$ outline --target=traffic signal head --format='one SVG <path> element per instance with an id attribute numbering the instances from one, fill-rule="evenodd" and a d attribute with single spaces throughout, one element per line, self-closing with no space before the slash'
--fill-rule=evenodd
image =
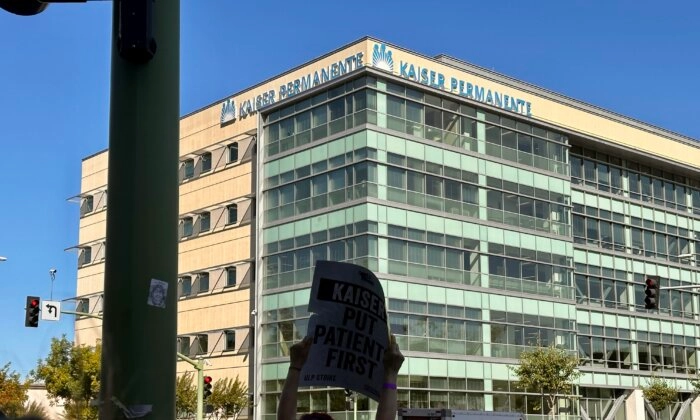
<path id="1" fill-rule="evenodd" d="M 645 296 L 646 294 L 645 303 L 645 309 L 658 309 L 659 278 L 655 276 L 651 276 L 647 278 L 645 284 Z"/>
<path id="2" fill-rule="evenodd" d="M 212 386 L 213 380 L 211 376 L 204 376 L 203 381 L 204 382 L 203 387 L 204 385 L 203 392 L 203 396 L 205 400 L 208 397 L 212 394 Z"/>
<path id="3" fill-rule="evenodd" d="M 39 322 L 40 302 L 40 298 L 35 296 L 27 296 L 26 300 L 25 315 L 25 327 L 38 327 Z"/>

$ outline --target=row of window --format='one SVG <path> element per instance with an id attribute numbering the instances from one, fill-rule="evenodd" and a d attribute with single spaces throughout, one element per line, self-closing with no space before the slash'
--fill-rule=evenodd
<path id="1" fill-rule="evenodd" d="M 623 309 L 642 308 L 646 296 L 644 290 L 644 278 L 637 282 L 631 282 L 624 280 L 595 277 L 576 273 L 575 277 L 576 293 L 576 300 L 578 304 Z M 695 314 L 693 299 L 694 292 L 681 290 L 667 290 L 659 294 L 658 305 L 660 312 L 676 317 L 694 318 Z M 634 301 L 633 302 L 629 287 L 633 288 Z"/>
<path id="2" fill-rule="evenodd" d="M 635 342 L 627 340 L 587 336 L 579 335 L 577 338 L 580 363 L 585 366 L 603 366 L 607 368 L 622 369 L 636 369 L 646 371 L 659 371 L 672 372 L 684 374 L 697 372 L 697 348 L 666 344 L 639 342 Z M 638 362 L 633 362 L 636 352 Z"/>
<path id="3" fill-rule="evenodd" d="M 678 217 L 674 214 L 644 207 L 639 207 L 640 211 L 646 213 L 647 210 L 652 210 L 653 217 L 658 220 L 650 218 L 643 218 L 635 216 L 629 216 L 629 224 L 633 226 L 642 227 L 646 229 L 653 230 L 663 233 L 668 233 L 682 237 L 686 237 L 700 239 L 700 232 L 695 232 L 679 225 L 689 223 L 691 219 L 682 217 Z M 624 214 L 619 212 L 606 210 L 592 205 L 585 205 L 578 203 L 573 203 L 573 207 L 572 212 L 583 215 L 625 224 L 628 223 Z"/>
<path id="4" fill-rule="evenodd" d="M 700 190 L 661 177 L 639 172 L 631 169 L 626 169 L 579 155 L 571 154 L 571 172 L 572 182 L 587 185 L 603 191 L 626 195 L 633 199 L 641 200 L 685 212 L 691 209 L 693 213 L 700 214 Z"/>
<path id="5" fill-rule="evenodd" d="M 679 255 L 691 253 L 691 241 L 686 238 L 634 227 L 626 227 L 622 224 L 605 221 L 573 214 L 573 230 L 574 242 L 591 245 L 623 252 L 628 249 L 634 254 L 678 262 L 689 263 L 688 259 L 678 258 Z M 629 244 L 626 238 L 629 231 Z"/>
<path id="6" fill-rule="evenodd" d="M 665 332 L 658 332 L 643 330 L 635 330 L 637 340 L 642 341 L 647 341 L 668 344 L 672 343 L 678 345 L 695 346 L 696 341 L 696 337 L 682 334 L 672 334 L 670 330 Z M 630 329 L 607 326 L 593 325 L 582 323 L 577 323 L 577 330 L 580 335 L 585 335 L 600 336 L 606 338 L 613 338 L 630 339 L 631 335 Z M 694 328 L 693 324 L 681 324 L 685 326 L 691 325 Z"/>
<path id="7" fill-rule="evenodd" d="M 183 180 L 191 179 L 195 177 L 195 173 L 196 165 L 200 165 L 197 172 L 201 175 L 210 172 L 212 169 L 212 152 L 206 152 L 195 158 L 190 158 L 183 161 Z M 237 162 L 239 158 L 238 142 L 234 142 L 226 146 L 226 151 L 227 163 Z"/>
<path id="8" fill-rule="evenodd" d="M 269 222 L 302 214 L 325 207 L 368 196 L 377 196 L 378 173 L 386 171 L 387 176 L 387 199 L 440 211 L 478 217 L 478 210 L 480 202 L 478 186 L 442 177 L 391 166 L 379 165 L 373 162 L 364 162 L 306 178 L 265 191 L 265 217 Z M 511 193 L 487 189 L 485 206 L 493 211 L 487 212 L 487 220 L 565 235 L 569 233 L 569 206 L 562 204 L 558 204 L 522 196 Z M 364 188 L 349 188 L 356 185 Z"/>
<path id="9" fill-rule="evenodd" d="M 195 236 L 207 232 L 211 230 L 211 213 L 205 210 L 204 212 L 198 213 L 196 219 L 192 216 L 188 216 L 180 219 L 181 229 L 181 238 L 185 238 Z M 238 204 L 230 204 L 225 207 L 226 225 L 234 224 L 238 222 Z"/>
<path id="10" fill-rule="evenodd" d="M 180 336 L 177 338 L 178 344 L 178 352 L 187 356 L 193 356 L 206 355 L 210 352 L 209 343 L 209 334 L 198 334 L 193 336 Z M 236 330 L 225 330 L 223 332 L 223 336 L 224 351 L 231 351 L 236 349 Z"/>
<path id="11" fill-rule="evenodd" d="M 268 244 L 268 250 L 273 245 L 278 248 L 282 246 L 287 247 L 302 246 L 297 249 L 265 256 L 264 288 L 269 289 L 307 283 L 316 260 L 330 259 L 338 261 L 357 260 L 367 257 L 376 257 L 379 251 L 379 239 L 372 235 L 362 235 L 338 241 L 323 243 L 309 247 L 310 241 L 317 235 L 315 233 Z M 465 239 L 473 250 L 468 250 L 405 240 L 389 237 L 387 243 L 387 272 L 454 283 L 478 284 L 481 273 L 481 254 L 475 250 L 478 242 L 470 239 Z M 509 290 L 513 288 L 510 284 L 499 285 L 497 279 L 516 279 L 524 285 L 518 289 L 524 293 L 545 295 L 550 296 L 555 295 L 573 299 L 571 268 L 526 260 L 507 258 L 497 255 L 488 255 L 489 275 L 495 280 L 492 287 Z M 339 238 L 345 234 L 346 227 L 341 225 L 333 236 Z M 551 260 L 555 254 L 545 253 L 533 253 L 537 256 Z M 328 230 L 320 232 L 324 240 L 328 238 Z M 444 243 L 441 236 L 440 240 L 433 238 L 438 242 Z M 365 264 L 371 264 L 371 258 Z M 499 252 L 503 252 L 502 245 Z M 548 287 L 537 287 L 543 285 Z"/>
<path id="12" fill-rule="evenodd" d="M 273 156 L 279 153 L 326 137 L 361 124 L 368 123 L 435 141 L 463 147 L 464 142 L 469 150 L 478 151 L 477 143 L 469 139 L 485 142 L 485 153 L 491 155 L 547 170 L 555 170 L 551 162 L 560 162 L 555 171 L 566 174 L 567 146 L 550 141 L 537 135 L 547 136 L 547 131 L 539 128 L 533 129 L 530 125 L 503 118 L 512 123 L 512 127 L 502 127 L 485 123 L 485 114 L 471 107 L 465 106 L 468 115 L 462 115 L 371 90 L 364 90 L 332 101 L 266 126 L 266 156 Z M 498 121 L 500 116 L 490 114 Z"/>
<path id="13" fill-rule="evenodd" d="M 182 276 L 179 279 L 180 286 L 179 289 L 179 297 L 186 297 L 210 291 L 210 273 L 206 272 L 195 273 L 194 279 L 192 275 Z M 223 287 L 233 287 L 237 285 L 237 270 L 235 266 L 225 267 L 225 275 L 226 279 Z"/>

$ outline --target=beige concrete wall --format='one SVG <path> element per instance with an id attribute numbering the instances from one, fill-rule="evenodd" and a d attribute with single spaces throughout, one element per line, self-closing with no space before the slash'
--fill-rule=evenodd
<path id="1" fill-rule="evenodd" d="M 103 240 L 106 236 L 106 211 L 97 211 L 99 212 L 89 213 L 80 219 L 78 244 L 84 244 Z"/>
<path id="2" fill-rule="evenodd" d="M 108 151 L 104 151 L 83 160 L 81 168 L 82 172 L 81 187 L 81 192 L 90 192 L 90 191 L 102 188 L 107 185 L 107 175 L 108 155 Z"/>
<path id="3" fill-rule="evenodd" d="M 251 163 L 247 163 L 231 167 L 211 174 L 201 178 L 192 180 L 180 186 L 180 214 L 188 213 L 205 208 L 205 207 L 239 198 L 251 193 L 252 188 Z"/>
<path id="4" fill-rule="evenodd" d="M 30 385 L 28 392 L 28 397 L 27 404 L 34 402 L 40 404 L 44 409 L 48 415 L 48 417 L 42 420 L 62 420 L 65 413 L 64 404 L 61 402 L 54 404 L 50 400 L 44 385 Z"/>
<path id="5" fill-rule="evenodd" d="M 102 291 L 104 287 L 104 262 L 84 266 L 78 270 L 78 282 L 76 296 L 82 296 L 97 293 Z"/>

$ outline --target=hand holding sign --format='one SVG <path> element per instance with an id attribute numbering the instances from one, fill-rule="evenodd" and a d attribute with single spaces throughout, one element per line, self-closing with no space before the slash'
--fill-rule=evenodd
<path id="1" fill-rule="evenodd" d="M 311 347 L 312 338 L 308 336 L 301 341 L 293 345 L 290 349 L 290 367 L 301 370 L 305 364 L 308 357 L 309 351 Z"/>
<path id="2" fill-rule="evenodd" d="M 399 347 L 393 334 L 390 334 L 390 343 L 385 353 L 383 360 L 385 372 L 385 377 L 389 376 L 389 374 L 397 375 L 405 359 L 403 355 L 400 351 Z"/>

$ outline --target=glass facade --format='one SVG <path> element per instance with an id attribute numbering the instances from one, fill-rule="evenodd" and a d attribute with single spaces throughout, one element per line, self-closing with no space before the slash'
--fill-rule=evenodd
<path id="1" fill-rule="evenodd" d="M 385 288 L 390 327 L 407 359 L 399 379 L 399 406 L 527 412 L 532 419 L 544 415 L 541 395 L 520 389 L 509 369 L 521 352 L 536 343 L 559 346 L 581 357 L 582 384 L 570 392 L 579 398 L 562 400 L 560 412 L 578 416 L 583 409 L 590 418 L 605 418 L 622 390 L 636 388 L 639 372 L 669 375 L 687 388 L 687 375 L 697 372 L 698 298 L 689 290 L 670 290 L 661 294 L 658 313 L 644 310 L 644 276 L 658 275 L 666 286 L 700 283 L 696 260 L 682 256 L 700 251 L 700 181 L 585 149 L 586 141 L 573 133 L 429 90 L 368 72 L 308 96 L 282 103 L 262 116 L 260 186 L 260 269 L 262 417 L 272 419 L 286 372 L 290 346 L 306 335 L 309 291 L 315 260 L 326 259 L 356 263 L 373 270 Z M 300 392 L 299 411 L 327 411 L 338 419 L 346 416 L 343 390 L 313 389 Z M 361 397 L 357 407 L 362 413 L 377 408 L 374 402 Z"/>

